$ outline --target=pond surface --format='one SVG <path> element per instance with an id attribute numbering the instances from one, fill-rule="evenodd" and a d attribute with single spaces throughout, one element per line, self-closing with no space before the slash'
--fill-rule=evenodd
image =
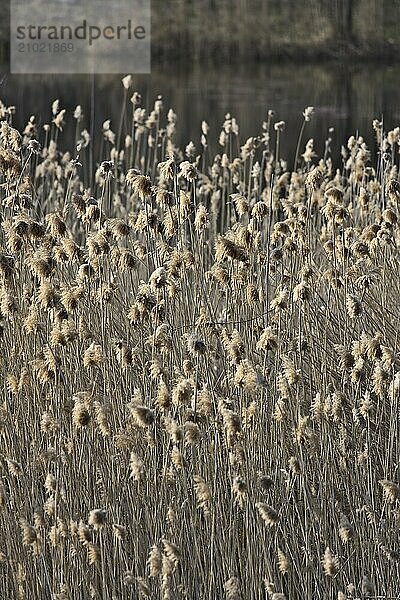
<path id="1" fill-rule="evenodd" d="M 184 147 L 189 140 L 199 143 L 203 118 L 210 124 L 210 139 L 216 139 L 212 151 L 220 151 L 217 141 L 221 125 L 227 112 L 235 116 L 240 126 L 240 136 L 242 143 L 247 137 L 258 134 L 268 109 L 276 110 L 276 118 L 287 121 L 282 141 L 282 154 L 292 162 L 304 107 L 311 105 L 316 106 L 316 114 L 307 126 L 304 141 L 312 137 L 315 141 L 315 148 L 319 155 L 323 154 L 328 128 L 334 127 L 332 148 L 335 155 L 339 156 L 340 147 L 350 135 L 360 133 L 372 147 L 374 140 L 371 124 L 372 120 L 384 116 L 386 129 L 396 126 L 400 121 L 400 65 L 319 63 L 315 64 L 280 63 L 210 66 L 204 65 L 154 64 L 151 75 L 134 76 L 134 89 L 141 92 L 144 106 L 151 109 L 158 94 L 162 94 L 165 109 L 173 108 L 178 116 L 177 144 Z M 51 119 L 51 102 L 59 97 L 61 107 L 67 109 L 67 127 L 61 143 L 67 147 L 73 140 L 75 123 L 71 114 L 78 103 L 82 106 L 85 116 L 83 127 L 90 128 L 91 96 L 95 98 L 94 118 L 97 128 L 108 117 L 115 132 L 118 128 L 124 91 L 119 76 L 96 75 L 93 79 L 89 76 L 50 75 L 42 76 L 5 74 L 5 68 L 0 78 L 0 98 L 4 103 L 18 106 L 15 122 L 18 127 L 23 127 L 30 115 L 35 114 L 41 124 Z"/>

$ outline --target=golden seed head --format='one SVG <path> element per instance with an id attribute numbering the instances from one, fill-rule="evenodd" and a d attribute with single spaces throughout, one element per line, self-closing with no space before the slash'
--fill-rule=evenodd
<path id="1" fill-rule="evenodd" d="M 107 512 L 103 509 L 95 509 L 90 512 L 88 521 L 89 525 L 90 525 L 96 530 L 102 529 L 106 523 L 107 519 Z"/>

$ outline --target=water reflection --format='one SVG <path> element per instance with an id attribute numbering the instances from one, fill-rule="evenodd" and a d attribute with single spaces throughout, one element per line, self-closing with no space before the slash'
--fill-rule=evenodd
<path id="1" fill-rule="evenodd" d="M 307 127 L 306 137 L 314 137 L 316 151 L 322 155 L 328 128 L 334 126 L 333 149 L 339 155 L 340 146 L 349 135 L 360 132 L 372 146 L 371 119 L 385 115 L 385 128 L 394 127 L 400 120 L 400 89 L 397 84 L 400 73 L 400 66 L 361 64 L 305 64 L 273 63 L 266 64 L 213 67 L 195 65 L 190 67 L 181 65 L 153 65 L 151 75 L 134 76 L 135 88 L 142 93 L 144 106 L 151 109 L 157 94 L 163 94 L 165 109 L 172 107 L 178 115 L 178 132 L 177 143 L 183 147 L 191 138 L 195 143 L 199 142 L 201 121 L 206 118 L 216 141 L 225 113 L 229 111 L 237 118 L 241 129 L 241 140 L 257 133 L 268 109 L 275 109 L 278 119 L 284 119 L 287 124 L 282 143 L 283 155 L 293 157 L 303 109 L 309 104 L 317 107 L 316 115 Z M 72 113 L 77 103 L 82 105 L 86 118 L 83 125 L 88 128 L 92 93 L 95 98 L 94 118 L 97 128 L 107 118 L 111 118 L 113 128 L 117 131 L 124 89 L 118 76 L 97 75 L 92 82 L 90 76 L 59 76 L 7 75 L 0 87 L 0 97 L 5 103 L 17 105 L 16 124 L 21 128 L 31 114 L 36 114 L 42 124 L 50 120 L 50 101 L 60 97 L 62 107 L 68 110 L 72 122 Z M 71 123 L 70 138 L 64 137 L 64 144 L 72 143 L 75 128 Z M 219 150 L 216 142 L 213 151 Z"/>

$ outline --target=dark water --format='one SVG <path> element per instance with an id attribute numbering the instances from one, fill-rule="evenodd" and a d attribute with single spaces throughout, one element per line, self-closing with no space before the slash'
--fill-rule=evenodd
<path id="1" fill-rule="evenodd" d="M 283 62 L 270 64 L 224 65 L 217 68 L 200 65 L 183 66 L 179 64 L 153 65 L 152 75 L 134 76 L 134 89 L 141 92 L 144 106 L 151 109 L 157 95 L 162 94 L 166 111 L 171 107 L 178 115 L 178 144 L 182 147 L 191 139 L 197 144 L 200 138 L 201 120 L 206 119 L 210 125 L 215 144 L 211 150 L 220 151 L 217 142 L 221 124 L 227 111 L 236 117 L 239 124 L 241 141 L 260 132 L 260 127 L 268 109 L 276 110 L 276 118 L 286 120 L 286 130 L 283 135 L 282 154 L 292 160 L 304 107 L 311 105 L 316 107 L 316 114 L 307 127 L 304 140 L 313 137 L 318 155 L 324 152 L 324 142 L 329 127 L 334 127 L 332 150 L 339 157 L 340 147 L 350 135 L 359 132 L 372 147 L 374 143 L 371 126 L 372 119 L 384 116 L 386 129 L 396 126 L 400 121 L 400 65 L 319 63 L 315 64 L 291 64 Z M 71 114 L 77 104 L 82 105 L 85 115 L 83 126 L 89 129 L 92 93 L 95 99 L 95 123 L 98 128 L 106 118 L 111 118 L 112 128 L 117 131 L 124 92 L 120 77 L 99 75 L 92 80 L 89 76 L 42 76 L 5 74 L 3 70 L 0 98 L 3 102 L 17 106 L 16 125 L 22 128 L 30 115 L 35 114 L 41 123 L 49 122 L 51 102 L 58 97 L 62 108 L 68 109 L 66 131 L 61 143 L 66 146 L 72 142 L 75 124 Z"/>

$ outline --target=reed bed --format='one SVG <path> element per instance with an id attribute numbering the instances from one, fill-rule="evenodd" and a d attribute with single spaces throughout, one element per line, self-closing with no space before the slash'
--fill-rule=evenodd
<path id="1" fill-rule="evenodd" d="M 227 115 L 217 142 L 220 152 L 213 157 L 209 126 L 203 121 L 198 142 L 181 150 L 173 143 L 178 117 L 157 98 L 153 110 L 146 112 L 129 76 L 123 78 L 121 122 L 103 124 L 100 153 L 96 157 L 81 106 L 71 116 L 55 101 L 44 127 L 31 117 L 23 133 L 13 127 L 14 108 L 0 104 L 0 175 L 1 181 L 0 288 L 0 598 L 65 599 L 110 598 L 193 599 L 400 598 L 399 539 L 400 261 L 398 161 L 400 130 L 387 131 L 375 120 L 376 150 L 370 151 L 361 137 L 345 140 L 340 157 L 332 157 L 329 138 L 322 157 L 317 156 L 306 129 L 314 108 L 306 107 L 297 132 L 289 132 L 270 110 L 257 136 L 242 141 L 235 117 Z M 298 135 L 298 153 L 288 162 L 280 155 L 281 136 Z M 75 127 L 76 148 L 63 150 L 63 130 Z"/>

